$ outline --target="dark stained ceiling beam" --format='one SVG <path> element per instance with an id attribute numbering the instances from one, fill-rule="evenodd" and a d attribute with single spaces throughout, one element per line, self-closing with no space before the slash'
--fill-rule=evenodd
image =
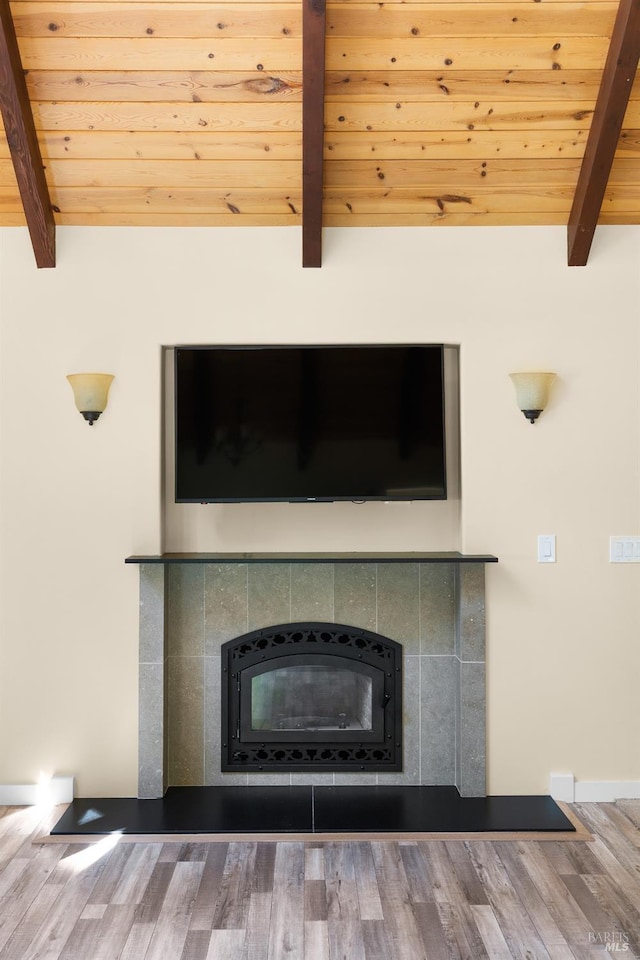
<path id="1" fill-rule="evenodd" d="M 602 204 L 640 56 L 640 0 L 621 0 L 613 32 L 568 223 L 568 264 L 582 266 L 586 264 Z"/>
<path id="2" fill-rule="evenodd" d="M 303 83 L 302 106 L 303 144 L 303 182 L 302 203 L 303 267 L 321 267 L 322 258 L 323 161 L 324 133 L 324 94 L 326 0 L 303 0 Z"/>
<path id="3" fill-rule="evenodd" d="M 0 0 L 0 105 L 9 147 L 35 256 L 38 267 L 55 267 L 55 223 L 23 70 L 14 27 L 8 0 Z"/>

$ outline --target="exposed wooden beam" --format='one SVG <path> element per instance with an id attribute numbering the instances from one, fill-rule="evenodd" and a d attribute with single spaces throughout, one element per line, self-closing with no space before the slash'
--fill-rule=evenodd
<path id="1" fill-rule="evenodd" d="M 14 27 L 8 0 L 0 0 L 0 105 L 8 143 L 36 260 L 37 267 L 55 267 L 55 224 L 41 156 Z"/>
<path id="2" fill-rule="evenodd" d="M 568 222 L 568 262 L 570 266 L 586 264 L 602 204 L 640 56 L 640 0 L 621 0 L 619 6 L 580 173 Z"/>
<path id="3" fill-rule="evenodd" d="M 303 0 L 303 199 L 302 222 L 303 246 L 303 267 L 320 267 L 322 260 L 323 157 L 324 123 L 325 26 L 326 16 L 326 0 Z"/>

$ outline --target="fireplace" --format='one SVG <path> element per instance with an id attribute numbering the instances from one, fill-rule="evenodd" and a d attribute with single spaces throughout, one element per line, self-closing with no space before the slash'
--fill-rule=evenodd
<path id="1" fill-rule="evenodd" d="M 402 645 L 372 632 L 347 625 L 322 622 L 303 622 L 263 628 L 227 642 L 221 648 L 222 701 L 221 708 L 222 740 L 221 771 L 279 771 L 290 772 L 367 771 L 399 771 L 402 767 Z"/>
<path id="2" fill-rule="evenodd" d="M 485 567 L 497 558 L 458 554 L 166 554 L 154 557 L 130 557 L 127 562 L 140 564 L 139 705 L 139 798 L 161 797 L 168 786 L 270 785 L 455 785 L 465 797 L 485 796 Z M 224 644 L 251 636 L 255 642 L 252 680 L 263 676 L 261 643 L 269 643 L 276 623 L 278 636 L 302 623 L 321 626 L 335 634 L 329 648 L 351 652 L 343 659 L 376 667 L 364 654 L 369 643 L 389 642 L 389 650 L 401 649 L 401 670 L 391 670 L 402 687 L 401 695 L 381 685 L 378 673 L 355 670 L 356 679 L 344 680 L 342 701 L 328 708 L 321 694 L 308 704 L 265 711 L 262 705 L 294 677 L 316 689 L 331 687 L 333 663 L 326 663 L 315 639 L 307 650 L 308 662 L 281 660 L 277 667 L 285 672 L 257 681 L 255 705 L 250 697 L 236 703 L 236 714 L 223 735 L 221 716 L 225 686 L 221 651 Z M 356 755 L 359 750 L 377 749 L 381 724 L 401 712 L 393 733 L 384 727 L 384 743 L 401 743 L 393 762 Z M 252 754 L 252 765 L 221 762 L 223 747 L 244 717 L 246 726 L 240 750 Z M 336 757 L 304 754 L 319 747 L 344 752 L 335 767 Z M 286 639 L 271 644 L 293 658 L 298 656 Z M 391 695 L 382 720 L 373 716 L 387 694 Z M 327 743 L 327 734 L 341 737 L 335 748 Z M 268 765 L 286 758 L 285 768 Z M 268 741 L 270 753 L 257 756 Z M 288 750 L 288 758 L 276 756 L 277 750 Z M 372 718 L 366 715 L 371 692 Z"/>

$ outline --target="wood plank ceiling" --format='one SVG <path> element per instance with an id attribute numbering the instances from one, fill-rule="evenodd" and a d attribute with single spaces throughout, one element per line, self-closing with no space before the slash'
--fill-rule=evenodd
<path id="1" fill-rule="evenodd" d="M 302 3 L 267 0 L 132 2 L 125 0 L 12 0 L 11 9 L 56 223 L 77 225 L 300 225 L 302 200 Z M 567 224 L 617 11 L 618 0 L 442 0 L 438 2 L 330 0 L 326 13 L 324 184 L 322 222 L 326 226 Z M 599 217 L 602 223 L 640 223 L 640 83 L 635 79 Z M 0 226 L 26 222 L 5 135 L 0 139 Z"/>

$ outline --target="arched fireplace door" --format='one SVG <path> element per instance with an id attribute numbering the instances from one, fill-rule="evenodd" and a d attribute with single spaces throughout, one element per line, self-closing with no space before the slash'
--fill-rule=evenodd
<path id="1" fill-rule="evenodd" d="M 336 772 L 340 771 L 397 771 L 402 769 L 402 645 L 372 632 L 342 624 L 307 622 L 268 627 L 246 634 L 222 645 L 222 771 Z"/>

